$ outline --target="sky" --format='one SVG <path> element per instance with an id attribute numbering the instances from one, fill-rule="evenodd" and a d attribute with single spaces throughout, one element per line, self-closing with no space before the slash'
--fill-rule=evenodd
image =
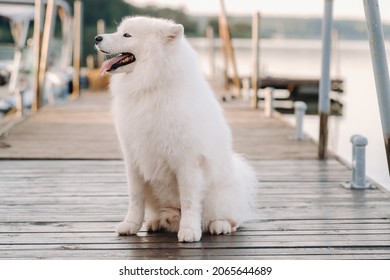
<path id="1" fill-rule="evenodd" d="M 322 16 L 324 3 L 324 0 L 225 0 L 226 11 L 230 14 L 249 15 L 258 10 L 263 16 L 302 16 L 306 17 L 315 16 Z M 152 4 L 160 6 L 179 7 L 184 7 L 186 12 L 193 14 L 217 14 L 220 9 L 220 0 L 125 0 L 131 3 L 138 5 L 143 5 Z M 334 18 L 364 19 L 363 0 L 333 0 L 334 4 L 333 8 Z M 390 22 L 390 0 L 378 0 L 381 13 L 382 21 L 386 22 Z"/>

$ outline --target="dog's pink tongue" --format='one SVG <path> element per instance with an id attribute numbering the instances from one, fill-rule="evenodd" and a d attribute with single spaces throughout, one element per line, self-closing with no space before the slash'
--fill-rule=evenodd
<path id="1" fill-rule="evenodd" d="M 117 56 L 112 58 L 104 61 L 100 69 L 100 74 L 103 76 L 105 73 L 106 72 L 110 70 L 112 66 L 113 65 L 118 62 L 126 56 L 127 55 L 119 55 Z"/>

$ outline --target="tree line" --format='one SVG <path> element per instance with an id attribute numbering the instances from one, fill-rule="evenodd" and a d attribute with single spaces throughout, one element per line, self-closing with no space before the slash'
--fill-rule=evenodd
<path id="1" fill-rule="evenodd" d="M 94 38 L 97 32 L 97 21 L 101 19 L 105 21 L 106 31 L 107 33 L 115 31 L 122 18 L 126 16 L 139 15 L 145 15 L 155 17 L 161 17 L 171 19 L 184 25 L 187 35 L 193 35 L 197 34 L 197 22 L 188 17 L 184 10 L 182 9 L 158 8 L 153 6 L 139 7 L 126 2 L 123 0 L 82 0 L 83 4 L 83 33 L 82 48 L 83 52 L 82 63 L 85 66 L 86 56 L 96 54 L 96 50 L 94 48 Z M 74 0 L 65 0 L 73 7 Z"/>

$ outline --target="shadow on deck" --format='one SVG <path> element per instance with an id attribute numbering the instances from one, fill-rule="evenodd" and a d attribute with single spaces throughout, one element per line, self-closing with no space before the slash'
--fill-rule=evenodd
<path id="1" fill-rule="evenodd" d="M 235 102 L 225 104 L 226 115 L 233 130 L 234 144 L 237 151 L 246 155 L 257 172 L 259 183 L 255 197 L 257 216 L 238 231 L 228 236 L 213 236 L 205 234 L 200 242 L 188 244 L 178 243 L 175 234 L 140 232 L 137 236 L 117 237 L 114 232 L 115 225 L 122 219 L 127 207 L 127 190 L 123 164 L 109 113 L 109 96 L 105 93 L 91 93 L 76 101 L 60 106 L 48 108 L 15 127 L 7 137 L 0 140 L 0 193 L 0 258 L 5 259 L 251 259 L 390 259 L 390 194 L 381 188 L 361 191 L 344 189 L 340 184 L 350 179 L 350 170 L 334 157 L 322 162 L 316 159 L 317 149 L 312 141 L 296 142 L 287 139 L 294 134 L 293 128 L 277 118 L 267 119 L 259 112 L 240 106 Z"/>

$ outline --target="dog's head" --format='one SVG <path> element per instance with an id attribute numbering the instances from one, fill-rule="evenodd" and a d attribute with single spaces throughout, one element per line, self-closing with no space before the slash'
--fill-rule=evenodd
<path id="1" fill-rule="evenodd" d="M 122 20 L 115 33 L 107 34 L 100 34 L 95 37 L 95 48 L 111 57 L 104 62 L 101 67 L 102 76 L 105 72 L 113 73 L 128 73 L 133 71 L 137 66 L 137 64 L 148 63 L 158 63 L 158 60 L 164 59 L 174 44 L 183 36 L 184 30 L 183 26 L 168 20 L 145 17 L 127 17 Z"/>

